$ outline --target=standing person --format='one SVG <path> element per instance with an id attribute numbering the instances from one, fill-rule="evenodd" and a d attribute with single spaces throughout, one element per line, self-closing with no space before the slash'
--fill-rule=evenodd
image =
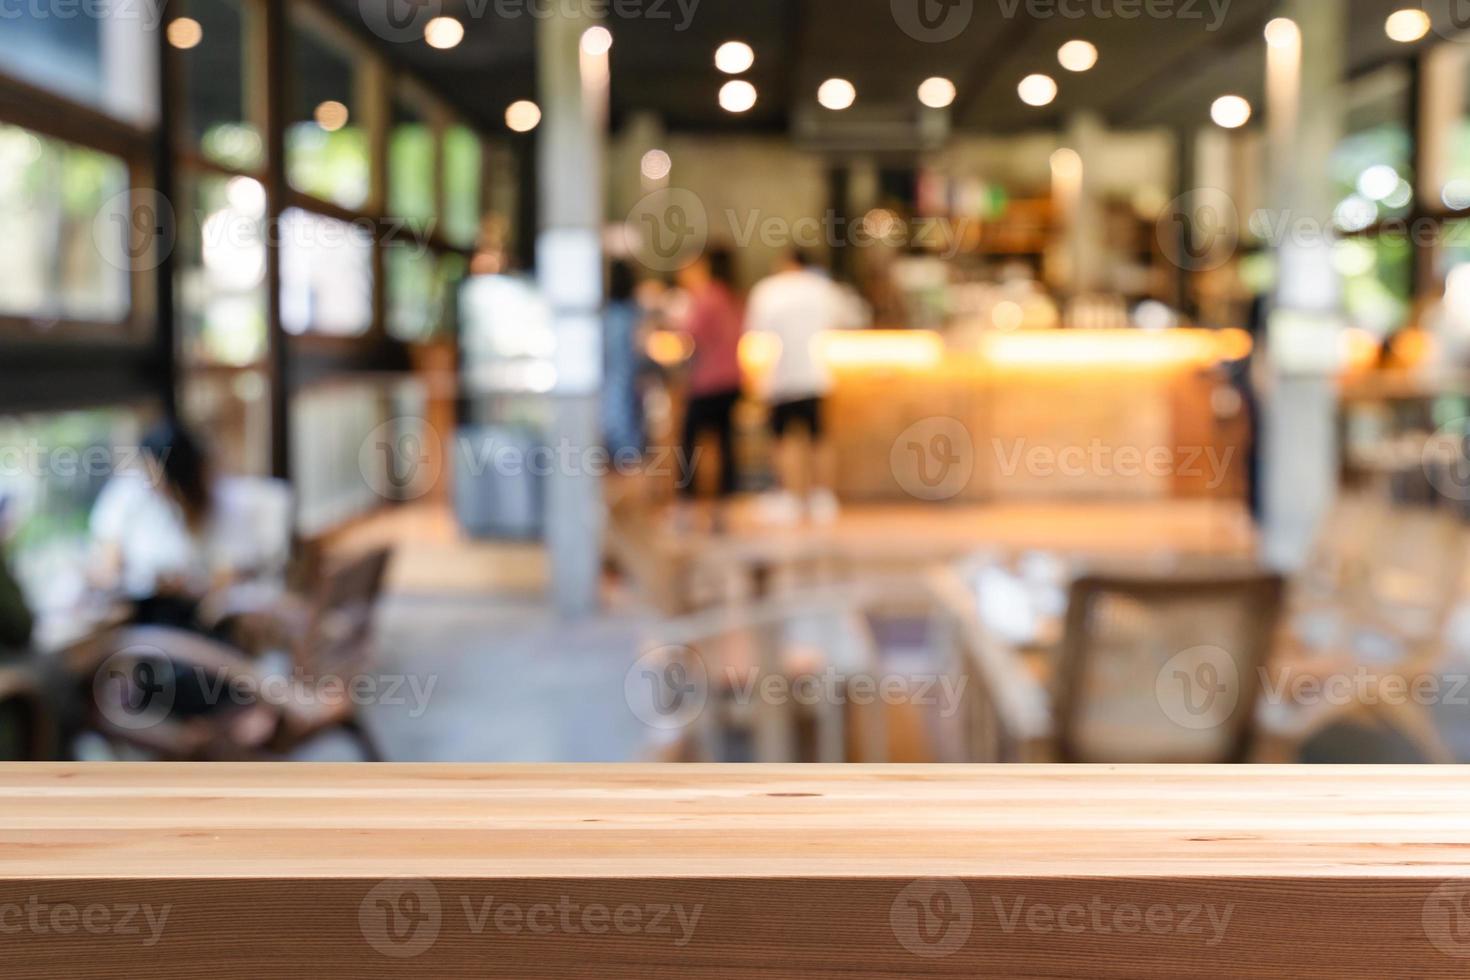
<path id="1" fill-rule="evenodd" d="M 622 466 L 629 461 L 627 457 L 641 457 L 645 448 L 645 431 L 641 400 L 637 383 L 640 354 L 638 348 L 640 327 L 645 314 L 635 295 L 637 284 L 632 267 L 625 261 L 615 260 L 609 270 L 608 300 L 604 313 L 604 363 L 603 422 L 604 436 L 609 454 Z"/>
<path id="2" fill-rule="evenodd" d="M 738 485 L 738 468 L 735 456 L 733 415 L 742 390 L 738 351 L 742 328 L 742 314 L 733 281 L 733 257 L 728 250 L 716 247 L 679 271 L 679 285 L 688 294 L 689 304 L 679 328 L 694 342 L 688 378 L 688 400 L 681 439 L 683 468 L 679 490 L 683 503 L 696 496 L 696 444 L 702 433 L 713 432 L 718 444 L 717 505 L 713 521 L 717 530 L 724 525 L 719 505 L 732 496 Z M 680 523 L 686 519 L 681 508 Z"/>
<path id="3" fill-rule="evenodd" d="M 808 254 L 795 250 L 783 258 L 776 272 L 756 285 L 750 296 L 746 322 L 746 331 L 770 334 L 779 344 L 779 352 L 768 380 L 766 393 L 771 403 L 771 428 L 777 443 L 777 474 L 781 489 L 768 510 L 772 520 L 794 523 L 800 516 L 804 499 L 807 516 L 820 523 L 836 519 L 837 501 L 832 489 L 834 462 L 824 434 L 823 402 L 831 386 L 831 379 L 814 348 L 818 336 L 843 325 L 844 305 L 840 291 L 831 280 L 816 270 Z M 794 437 L 803 429 L 809 445 L 804 446 Z"/>

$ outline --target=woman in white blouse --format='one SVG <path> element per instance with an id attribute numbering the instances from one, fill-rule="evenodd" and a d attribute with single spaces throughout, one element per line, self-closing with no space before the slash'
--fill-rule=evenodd
<path id="1" fill-rule="evenodd" d="M 142 441 L 142 452 L 135 466 L 114 475 L 98 498 L 91 515 L 90 528 L 96 551 L 93 580 L 103 589 L 120 593 L 135 604 L 137 623 L 192 628 L 198 603 L 211 587 L 215 564 L 212 560 L 214 497 L 207 458 L 196 440 L 177 423 L 165 422 L 153 428 Z"/>

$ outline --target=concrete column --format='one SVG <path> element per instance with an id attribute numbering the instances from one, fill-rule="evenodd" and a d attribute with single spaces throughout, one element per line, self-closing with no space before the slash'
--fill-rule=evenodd
<path id="1" fill-rule="evenodd" d="M 1100 292 L 1105 284 L 1107 250 L 1104 209 L 1099 192 L 1099 183 L 1104 164 L 1102 157 L 1106 131 L 1102 120 L 1095 113 L 1081 112 L 1069 119 L 1066 138 L 1067 145 L 1076 152 L 1081 163 L 1074 199 L 1069 202 L 1070 212 L 1066 217 L 1066 236 L 1068 263 L 1071 273 L 1071 290 L 1074 296 Z"/>
<path id="2" fill-rule="evenodd" d="M 1327 234 L 1336 200 L 1329 180 L 1330 158 L 1341 138 L 1344 116 L 1342 87 L 1347 38 L 1346 7 L 1312 0 L 1286 0 L 1280 12 L 1298 25 L 1297 37 L 1282 31 L 1268 47 L 1267 165 L 1270 232 L 1277 243 L 1278 285 L 1268 329 L 1269 380 L 1263 429 L 1263 485 L 1265 558 L 1282 569 L 1297 569 L 1308 555 L 1321 517 L 1336 495 L 1338 479 L 1335 372 L 1341 321 L 1341 284 L 1331 262 L 1332 246 Z"/>
<path id="3" fill-rule="evenodd" d="M 601 443 L 598 394 L 601 386 L 603 284 L 601 231 L 603 212 L 603 152 L 608 92 L 607 55 L 583 53 L 580 43 L 584 32 L 597 22 L 564 6 L 559 13 L 538 21 L 539 100 L 543 115 L 539 128 L 537 162 L 540 228 L 537 240 L 537 280 L 551 308 L 556 339 L 555 378 L 547 436 L 555 461 L 546 484 L 545 535 L 551 563 L 553 602 L 562 616 L 588 616 L 598 609 L 604 515 L 601 482 L 588 465 L 590 452 Z"/>

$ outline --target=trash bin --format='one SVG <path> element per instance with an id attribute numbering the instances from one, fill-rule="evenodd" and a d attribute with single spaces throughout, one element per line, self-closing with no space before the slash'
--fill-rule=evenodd
<path id="1" fill-rule="evenodd" d="M 538 539 L 542 533 L 543 482 L 529 462 L 540 441 L 534 433 L 522 427 L 487 425 L 463 426 L 458 430 L 454 455 L 455 512 L 462 529 L 472 537 L 486 539 Z"/>

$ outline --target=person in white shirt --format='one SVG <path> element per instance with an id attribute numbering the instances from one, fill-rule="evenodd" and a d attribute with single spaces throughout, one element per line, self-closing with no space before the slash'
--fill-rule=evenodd
<path id="1" fill-rule="evenodd" d="M 165 423 L 150 431 L 141 443 L 142 452 L 135 466 L 115 473 L 96 500 L 89 521 L 95 551 L 93 579 L 100 588 L 121 594 L 136 605 L 136 620 L 144 624 L 189 627 L 195 604 L 212 586 L 211 546 L 214 503 L 213 487 L 204 453 L 190 434 L 177 425 Z"/>
<path id="2" fill-rule="evenodd" d="M 805 498 L 808 515 L 814 520 L 826 522 L 836 517 L 837 503 L 832 490 L 833 458 L 824 433 L 823 402 L 831 387 L 831 376 L 816 354 L 816 340 L 822 333 L 842 327 L 846 309 L 839 287 L 816 269 L 807 254 L 796 251 L 784 257 L 776 273 L 756 284 L 749 297 L 746 319 L 746 332 L 767 334 L 779 341 L 779 350 L 764 391 L 771 405 L 771 427 L 777 442 L 777 472 L 782 492 L 771 502 L 770 515 L 778 520 L 794 520 L 800 513 L 800 501 Z M 806 434 L 807 446 L 797 438 L 799 432 Z"/>
<path id="3" fill-rule="evenodd" d="M 232 528 L 228 494 L 221 494 L 204 449 L 184 427 L 169 420 L 154 427 L 141 442 L 142 455 L 133 467 L 114 473 L 94 505 L 89 522 L 95 553 L 92 577 L 95 585 L 132 601 L 134 624 L 188 631 L 228 644 L 232 639 L 221 630 L 204 628 L 198 612 L 205 594 L 228 579 L 227 557 L 232 534 L 266 534 L 266 527 Z M 169 717 L 191 724 L 207 716 L 230 729 L 237 744 L 262 745 L 274 732 L 280 718 L 273 706 L 249 701 L 246 690 L 227 685 L 223 675 L 194 665 L 176 663 L 164 653 L 149 661 L 155 677 L 170 690 Z"/>

